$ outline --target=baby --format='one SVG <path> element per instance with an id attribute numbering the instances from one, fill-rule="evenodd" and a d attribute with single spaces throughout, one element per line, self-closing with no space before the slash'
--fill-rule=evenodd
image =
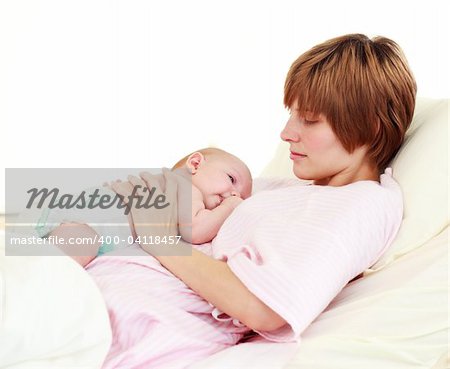
<path id="1" fill-rule="evenodd" d="M 252 178 L 248 167 L 237 157 L 225 151 L 215 148 L 206 148 L 190 154 L 178 162 L 172 169 L 192 182 L 192 231 L 183 232 L 184 227 L 180 228 L 180 232 L 183 239 L 194 244 L 201 244 L 212 240 L 217 234 L 222 224 L 240 202 L 250 196 L 252 188 Z"/>
<path id="2" fill-rule="evenodd" d="M 192 194 L 191 214 L 179 211 L 178 223 L 191 224 L 191 227 L 180 227 L 180 235 L 185 241 L 195 244 L 201 244 L 211 241 L 217 234 L 221 226 L 234 209 L 245 199 L 250 196 L 252 188 L 252 178 L 248 167 L 237 157 L 223 150 L 215 148 L 206 148 L 191 153 L 176 163 L 172 170 L 192 183 Z M 124 234 L 124 227 L 111 227 L 87 220 L 77 219 L 71 219 L 66 214 L 53 216 L 45 220 L 60 225 L 40 236 L 54 236 L 67 238 L 71 237 L 84 238 L 99 236 L 108 236 L 111 240 L 116 234 L 121 241 L 135 235 L 130 213 L 128 219 L 128 226 Z M 124 224 L 125 215 L 123 210 L 115 209 L 115 222 Z M 99 246 L 99 254 L 111 251 L 118 246 L 104 243 Z M 78 256 L 71 256 L 84 267 L 93 257 Z M 111 193 L 110 189 L 104 187 L 103 191 Z M 182 199 L 178 198 L 181 204 Z"/>

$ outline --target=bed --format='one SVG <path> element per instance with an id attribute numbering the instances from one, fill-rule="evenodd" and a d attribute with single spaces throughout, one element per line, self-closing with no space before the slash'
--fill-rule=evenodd
<path id="1" fill-rule="evenodd" d="M 349 283 L 330 304 L 304 332 L 299 343 L 273 343 L 257 337 L 217 353 L 190 366 L 189 369 L 234 368 L 283 368 L 287 369 L 364 368 L 449 368 L 449 314 L 448 235 L 449 216 L 448 205 L 448 120 L 449 100 L 418 98 L 413 122 L 409 130 L 404 144 L 392 163 L 393 174 L 402 187 L 405 203 L 404 218 L 398 235 L 389 250 L 359 278 Z M 111 343 L 111 334 L 107 311 L 99 290 L 82 268 L 68 257 L 4 257 L 4 238 L 2 229 L 0 248 L 0 290 L 1 294 L 0 368 L 16 369 L 33 368 L 100 368 Z M 255 188 L 292 176 L 287 146 L 281 143 L 273 158 L 255 182 Z"/>

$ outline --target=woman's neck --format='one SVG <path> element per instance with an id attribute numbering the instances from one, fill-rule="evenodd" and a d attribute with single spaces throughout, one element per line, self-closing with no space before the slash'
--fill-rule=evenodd
<path id="1" fill-rule="evenodd" d="M 320 179 L 314 180 L 313 184 L 316 185 L 329 186 L 333 186 L 337 187 L 347 185 L 355 182 L 362 181 L 374 181 L 379 182 L 379 174 L 378 169 L 368 165 L 363 165 L 359 167 L 360 168 L 340 172 L 331 177 L 322 178 Z"/>

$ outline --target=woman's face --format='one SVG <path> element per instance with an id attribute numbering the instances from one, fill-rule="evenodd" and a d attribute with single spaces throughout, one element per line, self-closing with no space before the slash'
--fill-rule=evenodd
<path id="1" fill-rule="evenodd" d="M 290 157 L 293 162 L 293 172 L 299 179 L 314 180 L 315 185 L 324 185 L 339 186 L 365 179 L 378 180 L 378 173 L 369 167 L 366 162 L 366 148 L 362 147 L 358 148 L 351 154 L 347 152 L 334 133 L 325 116 L 321 114 L 319 115 L 306 114 L 303 116 L 300 115 L 295 104 L 291 109 L 291 115 L 285 127 L 281 133 L 281 139 L 290 144 Z"/>

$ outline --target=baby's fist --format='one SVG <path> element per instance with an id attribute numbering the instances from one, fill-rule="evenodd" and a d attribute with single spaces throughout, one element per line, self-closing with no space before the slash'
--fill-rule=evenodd
<path id="1" fill-rule="evenodd" d="M 222 205 L 232 208 L 230 209 L 234 209 L 244 200 L 238 196 L 229 196 L 222 201 L 221 205 Z"/>

